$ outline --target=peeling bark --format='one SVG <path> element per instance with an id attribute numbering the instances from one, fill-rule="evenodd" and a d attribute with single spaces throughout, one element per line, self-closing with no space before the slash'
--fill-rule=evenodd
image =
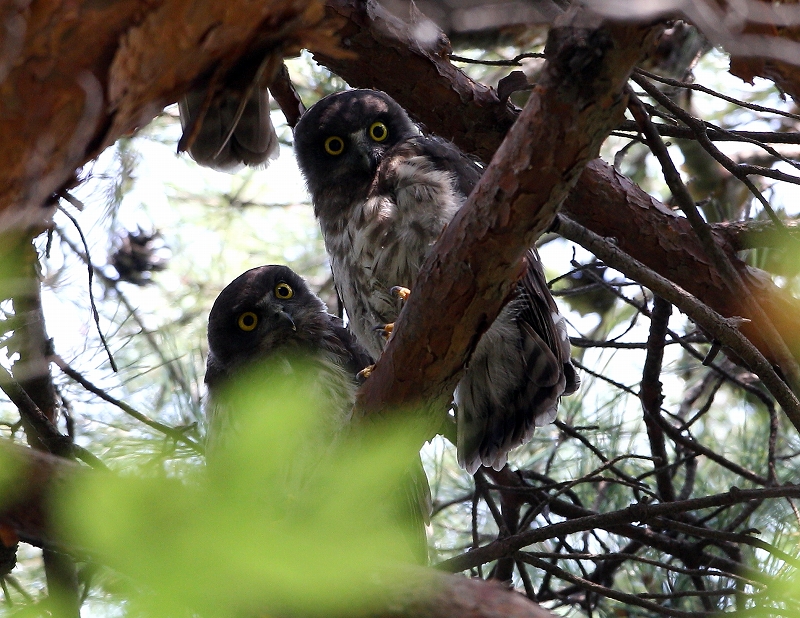
<path id="1" fill-rule="evenodd" d="M 4 146 L 0 152 L 0 228 L 42 226 L 51 210 L 43 208 L 52 194 L 71 181 L 75 171 L 122 135 L 146 124 L 168 104 L 174 101 L 198 79 L 212 74 L 220 78 L 240 62 L 251 63 L 273 50 L 297 50 L 305 38 L 325 48 L 325 30 L 310 30 L 323 15 L 320 0 L 272 0 L 268 2 L 219 3 L 212 0 L 182 0 L 66 3 L 55 0 L 37 0 L 31 3 L 7 3 L 0 14 L 6 27 L 0 53 L 0 134 Z"/>

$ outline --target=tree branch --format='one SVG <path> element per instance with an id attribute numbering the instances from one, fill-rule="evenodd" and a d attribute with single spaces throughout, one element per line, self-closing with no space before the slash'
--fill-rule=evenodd
<path id="1" fill-rule="evenodd" d="M 0 155 L 0 230 L 12 226 L 41 226 L 52 209 L 42 209 L 52 194 L 71 183 L 77 168 L 95 156 L 122 135 L 142 126 L 213 68 L 223 75 L 231 69 L 258 63 L 266 53 L 282 50 L 290 53 L 299 49 L 303 38 L 325 48 L 326 30 L 308 30 L 322 18 L 321 3 L 314 0 L 272 0 L 265 2 L 218 3 L 213 0 L 167 0 L 155 3 L 145 0 L 111 3 L 82 2 L 66 4 L 53 0 L 42 0 L 32 12 L 26 4 L 7 4 L 3 11 L 6 41 L 0 61 L 0 80 L 9 96 L 0 97 L 0 137 L 4 146 Z"/>
<path id="2" fill-rule="evenodd" d="M 662 385 L 660 379 L 665 341 L 672 308 L 670 304 L 660 297 L 656 296 L 652 313 L 650 333 L 647 346 L 647 351 L 640 390 L 640 397 L 644 413 L 644 418 L 655 466 L 658 470 L 656 476 L 659 496 L 662 501 L 672 501 L 676 499 L 671 473 L 668 467 L 669 461 L 664 438 L 664 433 L 656 419 L 660 416 L 663 399 Z"/>
<path id="3" fill-rule="evenodd" d="M 641 502 L 613 512 L 595 514 L 549 525 L 543 528 L 532 529 L 516 535 L 499 539 L 487 545 L 440 563 L 437 568 L 454 572 L 464 571 L 535 543 L 565 535 L 597 528 L 609 529 L 619 525 L 637 522 L 646 523 L 654 518 L 666 515 L 674 515 L 722 505 L 740 504 L 756 499 L 783 497 L 800 497 L 800 486 L 796 485 L 746 490 L 733 488 L 730 492 L 682 501 L 657 504 Z M 757 577 L 757 573 L 751 573 Z"/>
<path id="4" fill-rule="evenodd" d="M 459 210 L 428 255 L 411 296 L 395 324 L 400 336 L 390 341 L 369 379 L 360 390 L 360 409 L 365 412 L 427 400 L 448 400 L 479 335 L 492 323 L 520 274 L 524 253 L 548 226 L 586 163 L 598 154 L 600 145 L 621 119 L 626 102 L 622 92 L 631 69 L 651 44 L 654 29 L 635 26 L 611 26 L 594 30 L 572 27 L 552 28 L 546 50 L 547 60 L 541 81 L 532 92 L 530 99 L 464 206 Z M 431 320 L 429 308 L 440 304 L 441 298 L 448 298 L 446 312 Z"/>
<path id="5" fill-rule="evenodd" d="M 311 48 L 315 58 L 355 87 L 377 88 L 387 92 L 430 130 L 453 141 L 464 150 L 486 161 L 491 159 L 519 111 L 508 101 L 501 101 L 493 90 L 471 80 L 451 64 L 447 56 L 448 47 L 441 41 L 432 49 L 424 49 L 396 22 L 354 0 L 327 0 L 328 22 L 332 24 L 340 20 L 336 35 L 346 41 L 347 59 L 335 57 L 327 50 Z M 741 326 L 741 331 L 771 363 L 776 360 L 769 345 L 761 336 L 761 324 L 755 316 L 749 315 L 740 298 L 729 290 L 723 277 L 707 257 L 687 222 L 601 160 L 597 159 L 588 164 L 562 206 L 563 211 L 576 222 L 604 237 L 614 238 L 621 249 L 659 274 L 669 279 L 726 317 L 741 316 L 752 321 Z M 716 230 L 715 238 L 723 247 L 745 283 L 761 305 L 796 358 L 800 358 L 800 330 L 796 329 L 795 316 L 800 315 L 800 302 L 773 284 L 766 273 L 749 267 L 736 256 L 734 250 Z"/>
<path id="6" fill-rule="evenodd" d="M 579 244 L 593 253 L 608 265 L 622 272 L 646 286 L 676 306 L 718 341 L 732 350 L 762 381 L 779 403 L 794 426 L 800 431 L 800 403 L 792 391 L 778 375 L 770 363 L 740 331 L 741 325 L 739 320 L 734 321 L 726 319 L 685 291 L 625 254 L 617 246 L 563 217 L 559 225 L 560 232 L 567 238 Z"/>

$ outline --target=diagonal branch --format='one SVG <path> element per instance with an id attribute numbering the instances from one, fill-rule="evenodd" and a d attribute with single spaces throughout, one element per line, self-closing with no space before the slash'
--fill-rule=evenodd
<path id="1" fill-rule="evenodd" d="M 800 431 L 800 403 L 792 391 L 778 375 L 773 367 L 754 345 L 739 332 L 739 320 L 732 319 L 727 320 L 687 292 L 628 256 L 614 244 L 567 219 L 562 217 L 559 228 L 562 235 L 589 250 L 611 267 L 640 282 L 668 301 L 675 305 L 719 342 L 733 350 L 762 381 L 779 403 L 794 426 Z"/>
<path id="2" fill-rule="evenodd" d="M 388 23 L 388 18 L 353 0 L 327 0 L 328 22 L 334 24 L 340 21 L 336 35 L 347 42 L 348 58 L 333 56 L 330 51 L 311 46 L 315 59 L 335 72 L 353 86 L 382 89 L 387 92 L 430 130 L 453 141 L 464 150 L 488 162 L 498 148 L 519 111 L 509 102 L 500 100 L 494 90 L 471 80 L 449 62 L 447 44 L 441 38 L 433 49 L 425 49 L 411 39 L 408 31 Z M 669 279 L 726 317 L 741 316 L 752 321 L 741 326 L 742 331 L 771 363 L 776 361 L 769 344 L 762 336 L 761 324 L 757 317 L 749 314 L 740 297 L 732 292 L 693 234 L 688 223 L 601 160 L 597 159 L 588 164 L 564 203 L 563 210 L 570 218 L 601 236 L 615 239 L 621 249 L 659 274 Z M 734 248 L 715 230 L 715 237 L 794 355 L 800 358 L 800 330 L 796 328 L 795 316 L 800 314 L 800 301 L 774 285 L 766 273 L 749 267 L 736 256 Z"/>
<path id="3" fill-rule="evenodd" d="M 544 76 L 468 200 L 452 220 L 430 252 L 421 271 L 414 291 L 397 320 L 397 330 L 407 336 L 390 341 L 368 382 L 360 390 L 360 405 L 362 413 L 422 400 L 448 398 L 478 337 L 496 316 L 520 273 L 523 255 L 536 238 L 546 230 L 586 163 L 597 155 L 601 144 L 622 118 L 626 101 L 623 92 L 630 71 L 651 43 L 654 28 L 612 25 L 595 30 L 567 27 L 552 29 L 548 40 Z M 431 321 L 429 308 L 437 305 L 443 297 L 449 300 L 444 312 Z"/>

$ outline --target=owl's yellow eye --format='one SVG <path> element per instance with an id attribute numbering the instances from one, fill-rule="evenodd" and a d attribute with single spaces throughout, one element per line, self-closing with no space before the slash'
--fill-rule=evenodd
<path id="1" fill-rule="evenodd" d="M 372 124 L 369 129 L 369 134 L 372 139 L 377 142 L 381 142 L 385 140 L 388 136 L 388 129 L 383 122 L 377 121 Z"/>
<path id="2" fill-rule="evenodd" d="M 325 140 L 324 145 L 325 151 L 329 154 L 334 156 L 338 156 L 343 152 L 344 148 L 344 142 L 341 137 L 335 136 L 330 136 Z"/>
<path id="3" fill-rule="evenodd" d="M 285 282 L 281 282 L 276 285 L 274 289 L 274 293 L 277 298 L 285 300 L 293 297 L 294 293 L 292 287 Z"/>
<path id="4" fill-rule="evenodd" d="M 255 329 L 258 321 L 258 318 L 256 314 L 248 311 L 243 313 L 239 316 L 237 324 L 242 331 L 249 332 Z"/>

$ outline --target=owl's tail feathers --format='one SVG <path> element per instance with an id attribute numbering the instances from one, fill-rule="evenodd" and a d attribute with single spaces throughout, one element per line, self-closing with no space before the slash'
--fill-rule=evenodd
<path id="1" fill-rule="evenodd" d="M 554 349 L 543 340 L 531 323 L 523 320 L 517 321 L 514 329 L 519 335 L 519 347 L 509 343 L 504 326 L 508 319 L 504 312 L 481 341 L 473 356 L 469 366 L 456 391 L 457 413 L 457 447 L 459 464 L 472 474 L 482 465 L 499 470 L 506 464 L 509 451 L 532 440 L 535 429 L 553 422 L 556 418 L 560 397 L 574 393 L 579 388 L 580 380 L 569 358 L 568 338 L 563 342 L 564 350 Z M 514 308 L 510 307 L 508 313 L 513 314 Z"/>
<path id="2" fill-rule="evenodd" d="M 240 92 L 226 91 L 208 101 L 207 89 L 190 90 L 179 102 L 179 111 L 184 134 L 178 149 L 187 149 L 191 157 L 200 165 L 221 171 L 234 172 L 246 165 L 253 167 L 264 167 L 279 154 L 279 141 L 270 117 L 270 98 L 267 88 L 255 88 L 245 100 Z"/>

